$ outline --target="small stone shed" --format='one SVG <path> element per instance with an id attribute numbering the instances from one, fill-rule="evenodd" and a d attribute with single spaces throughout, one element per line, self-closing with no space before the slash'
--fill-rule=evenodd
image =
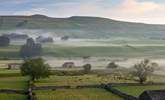
<path id="1" fill-rule="evenodd" d="M 8 69 L 19 69 L 22 64 L 20 63 L 9 63 L 8 65 Z"/>
<path id="2" fill-rule="evenodd" d="M 148 91 L 144 91 L 139 97 L 139 100 L 165 100 L 165 90 L 152 90 Z"/>
<path id="3" fill-rule="evenodd" d="M 74 62 L 66 62 L 61 66 L 64 68 L 71 68 L 75 67 L 75 66 Z"/>

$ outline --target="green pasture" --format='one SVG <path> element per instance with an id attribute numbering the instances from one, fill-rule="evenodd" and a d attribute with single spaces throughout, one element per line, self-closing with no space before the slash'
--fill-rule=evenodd
<path id="1" fill-rule="evenodd" d="M 99 77 L 96 75 L 89 75 L 73 76 L 57 76 L 53 75 L 55 76 L 51 76 L 48 78 L 44 79 L 40 79 L 37 81 L 35 83 L 36 86 L 59 86 L 68 85 L 72 86 L 83 85 L 98 84 L 106 83 L 115 82 L 119 82 L 117 83 L 124 82 L 133 82 L 135 81 L 126 80 L 120 79 L 122 80 L 115 79 L 112 77 L 111 76 Z"/>
<path id="2" fill-rule="evenodd" d="M 10 46 L 4 47 L 0 47 L 0 58 L 18 58 L 19 56 L 19 52 L 18 52 L 20 48 L 21 47 L 16 45 L 12 45 Z"/>
<path id="3" fill-rule="evenodd" d="M 164 90 L 165 88 L 165 86 L 118 86 L 114 87 L 114 88 L 119 90 L 130 95 L 132 95 L 138 97 L 143 91 L 148 90 Z"/>
<path id="4" fill-rule="evenodd" d="M 45 45 L 44 48 L 44 55 L 49 55 L 59 57 L 74 57 L 91 56 L 102 57 L 106 56 L 117 57 L 136 57 L 153 56 L 161 56 L 165 54 L 165 46 L 133 46 L 101 46 L 95 46 L 79 47 L 63 46 L 57 46 Z"/>
<path id="5" fill-rule="evenodd" d="M 27 100 L 27 96 L 23 95 L 15 94 L 6 94 L 2 93 L 4 94 L 0 94 L 0 100 Z"/>
<path id="6" fill-rule="evenodd" d="M 102 57 L 106 56 L 115 57 L 144 57 L 148 56 L 159 57 L 163 57 L 165 54 L 165 46 L 161 45 L 162 46 L 134 46 L 130 45 L 112 46 L 66 46 L 60 45 L 46 44 L 44 45 L 43 46 L 43 56 L 47 56 L 62 57 L 76 57 L 91 56 Z M 19 53 L 20 46 L 12 45 L 8 47 L 0 47 L 0 58 L 20 58 Z"/>
<path id="7" fill-rule="evenodd" d="M 0 71 L 0 78 L 10 77 L 14 77 L 21 76 L 20 70 L 9 70 L 5 68 L 1 68 Z"/>
<path id="8" fill-rule="evenodd" d="M 51 91 L 43 90 L 42 91 L 40 90 L 34 92 L 35 94 L 36 100 L 123 100 L 122 98 L 118 97 L 118 96 L 111 93 L 103 89 L 100 89 L 91 88 L 87 89 L 67 89 Z"/>
<path id="9" fill-rule="evenodd" d="M 3 69 L 5 68 L 2 69 L 1 67 L 0 72 L 0 89 L 27 89 L 28 83 L 26 82 L 30 79 L 27 77 L 21 76 L 20 70 L 13 70 Z"/>
<path id="10" fill-rule="evenodd" d="M 0 80 L 0 89 L 27 89 L 28 84 L 27 80 L 28 82 L 28 78 L 26 77 L 19 76 L 17 77 L 1 77 Z"/>

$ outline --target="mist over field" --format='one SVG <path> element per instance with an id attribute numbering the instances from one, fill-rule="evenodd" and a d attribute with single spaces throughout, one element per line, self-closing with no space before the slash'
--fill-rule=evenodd
<path id="1" fill-rule="evenodd" d="M 136 63 L 143 59 L 147 58 L 155 61 L 160 64 L 162 68 L 164 64 L 163 62 L 165 58 L 165 43 L 164 45 L 165 39 L 165 35 L 164 33 L 165 25 L 148 24 L 128 22 L 124 22 L 105 18 L 97 17 L 85 17 L 77 16 L 65 18 L 54 18 L 41 15 L 34 15 L 30 16 L 0 16 L 1 21 L 0 22 L 0 35 L 7 34 L 11 34 L 11 33 L 27 35 L 32 38 L 35 39 L 40 36 L 45 37 L 49 37 L 53 38 L 54 42 L 50 43 L 43 44 L 44 52 L 43 56 L 48 63 L 53 67 L 57 67 L 61 66 L 65 62 L 75 62 L 79 66 L 84 65 L 82 64 L 88 63 L 83 61 L 83 56 L 89 56 L 90 58 L 88 62 L 95 66 L 95 68 L 104 68 L 109 62 L 114 61 L 120 65 L 124 67 L 132 67 Z M 18 46 L 25 44 L 26 40 L 11 40 L 11 44 Z M 18 57 L 17 53 L 17 49 L 14 54 L 11 49 L 13 57 Z M 65 36 L 69 37 L 69 39 L 65 41 L 60 39 Z"/>
<path id="2" fill-rule="evenodd" d="M 0 0 L 0 100 L 165 100 L 165 20 L 165 1 L 161 0 Z"/>

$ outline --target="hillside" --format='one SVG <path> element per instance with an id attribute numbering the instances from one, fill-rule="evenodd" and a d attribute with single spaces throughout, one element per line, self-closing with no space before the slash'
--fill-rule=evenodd
<path id="1" fill-rule="evenodd" d="M 157 37 L 158 35 L 161 37 L 165 37 L 165 25 L 156 25 L 139 23 L 135 23 L 118 21 L 110 19 L 105 18 L 93 17 L 85 17 L 77 16 L 66 18 L 53 18 L 42 15 L 34 15 L 30 16 L 0 16 L 0 30 L 20 30 L 24 29 L 35 30 L 43 30 L 47 32 L 52 32 L 52 34 L 64 35 L 68 35 L 72 37 L 85 38 L 95 38 L 110 37 L 114 37 L 118 36 L 123 37 L 135 37 L 133 36 L 142 37 L 149 37 L 147 36 L 153 37 Z"/>

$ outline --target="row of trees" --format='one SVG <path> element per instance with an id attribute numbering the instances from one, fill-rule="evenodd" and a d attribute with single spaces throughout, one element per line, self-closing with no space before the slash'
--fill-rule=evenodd
<path id="1" fill-rule="evenodd" d="M 20 56 L 23 58 L 29 58 L 39 56 L 42 54 L 42 48 L 41 44 L 37 43 L 35 43 L 35 41 L 31 38 L 27 39 L 27 40 L 26 44 L 23 45 L 20 50 Z M 4 35 L 3 35 L 1 36 L 0 37 L 0 47 L 9 46 L 10 45 L 10 41 L 9 37 L 8 37 Z"/>

